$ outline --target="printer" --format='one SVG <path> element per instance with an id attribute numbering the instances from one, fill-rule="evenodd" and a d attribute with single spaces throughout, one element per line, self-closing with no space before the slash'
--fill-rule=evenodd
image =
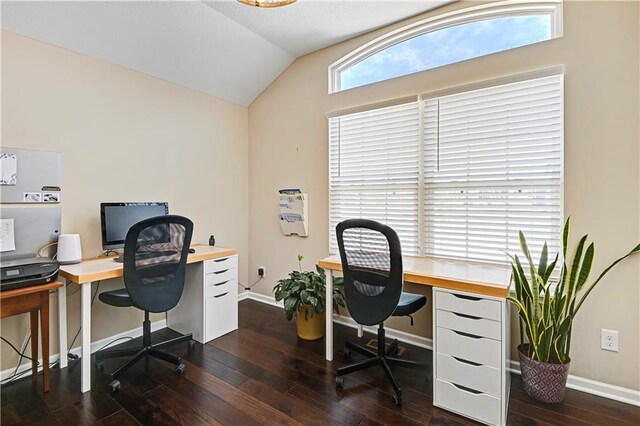
<path id="1" fill-rule="evenodd" d="M 38 257 L 34 257 L 0 262 L 0 291 L 8 290 L 53 282 L 56 280 L 59 270 L 59 263 L 49 258 Z"/>

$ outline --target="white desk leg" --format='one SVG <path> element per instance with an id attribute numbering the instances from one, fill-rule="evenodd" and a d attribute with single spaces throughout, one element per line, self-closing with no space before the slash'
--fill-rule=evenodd
<path id="1" fill-rule="evenodd" d="M 67 312 L 66 303 L 67 299 L 66 290 L 66 281 L 63 286 L 59 288 L 57 293 L 58 299 L 58 323 L 59 345 L 59 368 L 67 368 L 67 354 L 68 350 L 67 343 Z"/>
<path id="2" fill-rule="evenodd" d="M 326 305 L 325 309 L 326 319 L 326 329 L 325 333 L 326 345 L 326 360 L 331 361 L 333 360 L 333 281 L 332 270 L 328 269 L 325 269 L 326 277 Z"/>
<path id="3" fill-rule="evenodd" d="M 81 392 L 86 392 L 90 390 L 91 386 L 91 287 L 91 283 L 80 284 L 81 288 L 81 315 L 82 337 L 81 371 Z"/>
<path id="4" fill-rule="evenodd" d="M 360 324 L 358 324 L 357 331 L 357 335 L 359 338 L 363 337 L 363 326 Z"/>

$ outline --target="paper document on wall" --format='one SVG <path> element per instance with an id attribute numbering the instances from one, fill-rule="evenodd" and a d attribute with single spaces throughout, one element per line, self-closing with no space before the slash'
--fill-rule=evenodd
<path id="1" fill-rule="evenodd" d="M 280 219 L 289 222 L 289 223 L 302 222 L 304 219 L 303 215 L 299 214 L 291 213 L 283 213 L 280 215 Z"/>
<path id="2" fill-rule="evenodd" d="M 17 184 L 17 158 L 16 154 L 0 153 L 0 185 L 10 185 L 12 186 Z"/>
<path id="3" fill-rule="evenodd" d="M 14 219 L 0 219 L 0 252 L 12 251 L 16 249 L 15 244 L 14 223 Z"/>

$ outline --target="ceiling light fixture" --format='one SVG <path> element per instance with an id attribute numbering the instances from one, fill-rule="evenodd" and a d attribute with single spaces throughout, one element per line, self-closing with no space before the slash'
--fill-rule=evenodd
<path id="1" fill-rule="evenodd" d="M 262 8 L 272 8 L 276 7 L 285 6 L 295 2 L 297 0 L 237 0 L 241 3 L 251 6 Z"/>

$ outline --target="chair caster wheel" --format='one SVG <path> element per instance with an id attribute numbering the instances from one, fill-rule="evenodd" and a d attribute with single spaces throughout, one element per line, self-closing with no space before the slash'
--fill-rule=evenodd
<path id="1" fill-rule="evenodd" d="M 344 357 L 348 359 L 349 357 L 350 359 L 351 352 L 352 351 L 348 348 L 345 348 L 343 352 Z"/>
<path id="2" fill-rule="evenodd" d="M 393 403 L 397 406 L 401 406 L 402 402 L 402 397 L 394 394 L 392 397 Z"/>
<path id="3" fill-rule="evenodd" d="M 110 392 L 117 392 L 121 387 L 121 383 L 117 380 L 113 380 L 109 385 L 108 387 Z"/>
<path id="4" fill-rule="evenodd" d="M 103 371 L 104 369 L 104 362 L 102 361 L 96 361 L 95 366 L 98 370 Z"/>
<path id="5" fill-rule="evenodd" d="M 179 375 L 183 375 L 186 369 L 186 365 L 182 363 L 177 366 L 176 366 L 175 370 Z"/>
<path id="6" fill-rule="evenodd" d="M 344 377 L 336 377 L 335 384 L 336 387 L 341 389 L 344 388 Z"/>
<path id="7" fill-rule="evenodd" d="M 189 350 L 194 350 L 196 345 L 196 344 L 195 340 L 191 339 L 190 341 L 189 339 L 188 346 Z"/>

